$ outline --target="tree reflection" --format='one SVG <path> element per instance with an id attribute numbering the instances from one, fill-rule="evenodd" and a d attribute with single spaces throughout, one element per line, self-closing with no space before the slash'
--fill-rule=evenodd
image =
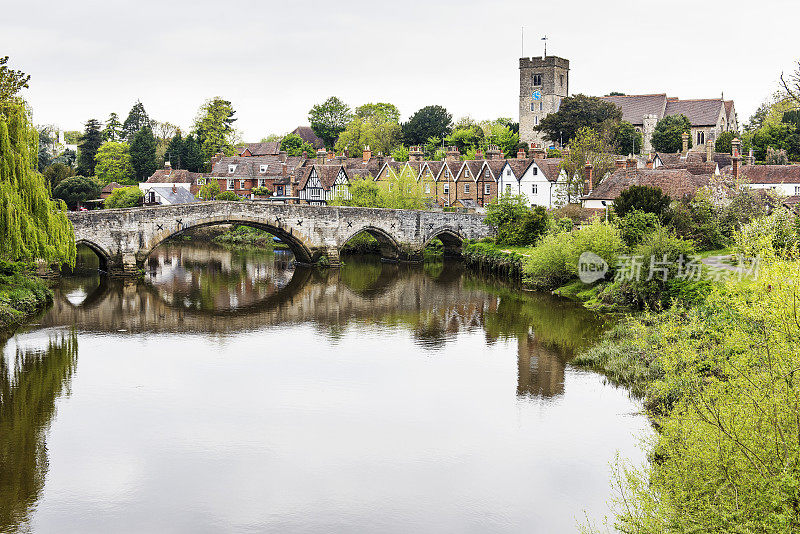
<path id="1" fill-rule="evenodd" d="M 47 450 L 45 440 L 46 432 L 54 416 L 56 399 L 67 390 L 76 367 L 78 346 L 76 334 L 72 333 L 50 340 L 45 350 L 25 350 L 17 348 L 15 355 L 3 355 L 0 359 L 0 532 L 17 530 L 28 521 L 43 488 L 48 465 Z"/>

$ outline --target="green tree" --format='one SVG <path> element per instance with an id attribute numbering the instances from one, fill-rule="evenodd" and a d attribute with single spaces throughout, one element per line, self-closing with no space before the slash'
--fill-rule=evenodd
<path id="1" fill-rule="evenodd" d="M 75 175 L 74 170 L 66 164 L 59 162 L 54 162 L 44 170 L 43 175 L 46 181 L 51 188 L 55 187 L 59 183 L 64 179 Z"/>
<path id="2" fill-rule="evenodd" d="M 112 112 L 109 116 L 104 130 L 103 131 L 103 137 L 105 141 L 116 142 L 122 140 L 123 128 L 116 113 Z"/>
<path id="3" fill-rule="evenodd" d="M 489 145 L 495 145 L 499 147 L 506 158 L 512 158 L 516 156 L 519 143 L 518 124 L 516 131 L 512 128 L 513 122 L 510 126 L 510 119 L 501 118 L 494 121 L 485 121 L 479 124 L 484 133 L 484 142 L 482 147 L 485 151 Z"/>
<path id="4" fill-rule="evenodd" d="M 140 182 L 148 179 L 155 171 L 157 167 L 156 154 L 156 141 L 149 126 L 145 126 L 135 135 L 129 149 L 131 164 L 133 168 L 135 179 Z"/>
<path id="5" fill-rule="evenodd" d="M 570 143 L 580 129 L 586 127 L 600 130 L 606 121 L 619 122 L 622 118 L 622 112 L 619 107 L 598 97 L 592 97 L 580 94 L 571 97 L 566 97 L 562 100 L 558 111 L 550 114 L 543 118 L 535 129 L 543 133 L 545 138 L 552 142 L 561 142 L 566 145 Z"/>
<path id="6" fill-rule="evenodd" d="M 403 141 L 408 146 L 423 145 L 431 138 L 437 138 L 442 139 L 451 133 L 453 127 L 452 120 L 452 116 L 444 107 L 437 105 L 431 105 L 422 108 L 414 113 L 407 122 L 402 124 Z"/>
<path id="7" fill-rule="evenodd" d="M 309 157 L 314 157 L 316 150 L 313 145 L 307 143 L 299 136 L 295 134 L 289 134 L 282 138 L 280 147 L 282 151 L 286 151 L 288 156 L 297 156 L 295 157 L 303 156 L 304 152 Z"/>
<path id="8" fill-rule="evenodd" d="M 39 128 L 39 138 L 38 161 L 37 170 L 42 173 L 46 167 L 52 163 L 51 150 L 54 140 L 51 134 L 49 127 Z"/>
<path id="9" fill-rule="evenodd" d="M 340 194 L 334 199 L 333 204 L 338 205 L 365 207 L 375 208 L 380 207 L 385 207 L 381 195 L 381 188 L 375 183 L 373 179 L 366 177 L 356 177 L 350 181 L 348 188 L 350 193 L 350 198 L 346 199 Z"/>
<path id="10" fill-rule="evenodd" d="M 380 103 L 370 103 L 360 106 L 355 109 L 354 116 L 366 120 L 373 120 L 377 122 L 384 122 L 399 123 L 400 117 L 400 113 L 397 107 L 390 103 Z"/>
<path id="11" fill-rule="evenodd" d="M 183 150 L 181 153 L 181 166 L 191 172 L 203 172 L 205 169 L 205 165 L 201 151 L 200 144 L 195 136 L 190 134 L 186 138 L 183 144 Z"/>
<path id="12" fill-rule="evenodd" d="M 130 149 L 129 144 L 122 142 L 105 142 L 99 149 L 96 156 L 96 165 L 95 169 L 97 177 L 101 183 L 107 184 L 113 181 L 122 184 L 126 184 L 131 183 L 135 175 L 131 160 Z"/>
<path id="13" fill-rule="evenodd" d="M 341 100 L 338 97 L 332 96 L 322 103 L 313 106 L 309 111 L 308 117 L 311 127 L 314 131 L 323 141 L 326 148 L 331 149 L 333 148 L 340 133 L 344 131 L 352 118 L 350 108 Z"/>
<path id="14" fill-rule="evenodd" d="M 79 174 L 87 176 L 94 176 L 95 172 L 95 158 L 97 151 L 103 142 L 103 138 L 101 128 L 101 123 L 95 119 L 89 119 L 85 125 L 84 133 L 81 138 L 78 157 L 77 170 Z"/>
<path id="15" fill-rule="evenodd" d="M 115 208 L 127 208 L 141 206 L 143 199 L 143 193 L 138 186 L 132 186 L 130 187 L 116 188 L 104 202 L 104 207 L 108 209 Z"/>
<path id="16" fill-rule="evenodd" d="M 645 213 L 652 213 L 660 217 L 664 214 L 669 207 L 670 203 L 670 197 L 664 194 L 660 188 L 649 186 L 640 186 L 634 185 L 622 191 L 618 197 L 614 202 L 613 206 L 615 211 L 620 217 L 624 217 L 627 213 L 633 210 L 638 210 Z"/>
<path id="17" fill-rule="evenodd" d="M 730 154 L 732 149 L 732 140 L 738 135 L 734 132 L 728 131 L 720 134 L 717 138 L 715 142 L 715 151 L 718 153 L 723 153 Z"/>
<path id="18" fill-rule="evenodd" d="M 100 186 L 92 179 L 81 176 L 74 176 L 62 180 L 53 190 L 53 197 L 63 200 L 70 209 L 75 209 L 79 204 L 88 200 L 97 199 L 100 195 Z"/>
<path id="19" fill-rule="evenodd" d="M 169 161 L 170 165 L 173 169 L 186 169 L 184 161 L 183 163 L 183 158 L 185 151 L 185 144 L 180 132 L 178 130 L 177 133 L 173 136 L 168 145 L 164 157 L 164 162 Z"/>
<path id="20" fill-rule="evenodd" d="M 386 154 L 390 153 L 401 144 L 401 127 L 393 118 L 396 114 L 383 108 L 373 109 L 368 113 L 364 110 L 365 106 L 360 106 L 356 114 L 339 136 L 334 148 L 336 152 L 342 152 L 346 150 L 353 153 L 362 152 L 367 145 L 374 151 Z M 366 106 L 390 106 L 394 108 L 391 104 L 370 104 Z"/>
<path id="21" fill-rule="evenodd" d="M 394 161 L 405 162 L 409 161 L 410 156 L 408 148 L 402 145 L 401 145 L 391 152 L 391 156 Z"/>
<path id="22" fill-rule="evenodd" d="M 7 65 L 9 57 L 5 56 L 0 59 L 0 101 L 8 101 L 18 93 L 22 88 L 28 88 L 28 84 L 30 76 L 19 70 L 10 69 Z"/>
<path id="23" fill-rule="evenodd" d="M 60 163 L 72 168 L 74 167 L 77 160 L 77 155 L 74 150 L 69 149 L 65 149 L 60 155 L 53 159 L 52 163 Z"/>
<path id="24" fill-rule="evenodd" d="M 44 177 L 36 171 L 38 141 L 37 134 L 30 121 L 29 113 L 24 102 L 6 95 L 24 79 L 27 85 L 27 77 L 16 71 L 9 76 L 6 71 L 0 70 L 0 86 L 3 92 L 0 101 L 0 258 L 12 260 L 30 260 L 41 259 L 47 262 L 74 265 L 75 257 L 74 233 L 64 211 L 64 203 L 52 201 Z"/>
<path id="25" fill-rule="evenodd" d="M 398 209 L 410 209 L 417 210 L 421 209 L 425 206 L 425 202 L 420 185 L 416 180 L 413 170 L 409 167 L 404 167 L 400 173 L 393 176 L 389 183 L 389 190 L 382 190 L 382 195 L 384 207 Z"/>
<path id="26" fill-rule="evenodd" d="M 688 145 L 690 149 L 692 147 L 691 124 L 687 117 L 682 115 L 673 115 L 662 118 L 657 124 L 652 136 L 652 146 L 657 152 L 676 153 L 682 151 L 682 134 L 685 132 L 689 134 Z"/>
<path id="27" fill-rule="evenodd" d="M 523 246 L 532 245 L 548 230 L 549 216 L 546 209 L 540 206 L 529 208 L 527 204 L 527 198 L 523 195 L 504 195 L 489 203 L 486 208 L 485 223 L 495 228 L 497 234 L 496 243 L 503 246 Z"/>
<path id="28" fill-rule="evenodd" d="M 220 188 L 218 180 L 213 178 L 209 178 L 205 184 L 201 187 L 199 192 L 198 197 L 203 200 L 214 200 L 220 193 Z"/>
<path id="29" fill-rule="evenodd" d="M 465 120 L 462 124 L 456 125 L 450 135 L 445 138 L 445 144 L 448 146 L 456 146 L 462 155 L 475 150 L 484 146 L 484 131 L 480 126 Z"/>
<path id="30" fill-rule="evenodd" d="M 141 102 L 138 100 L 132 107 L 122 126 L 122 136 L 127 143 L 131 144 L 135 135 L 143 128 L 146 126 L 151 127 L 150 119 Z"/>
<path id="31" fill-rule="evenodd" d="M 616 153 L 621 154 L 639 154 L 641 151 L 643 138 L 642 133 L 638 130 L 630 123 L 626 121 L 620 121 L 618 122 L 613 122 L 609 127 L 608 133 L 610 137 L 610 143 Z"/>
<path id="32" fill-rule="evenodd" d="M 194 129 L 199 143 L 203 161 L 208 161 L 220 151 L 226 155 L 234 155 L 235 131 L 232 124 L 237 120 L 233 117 L 235 112 L 230 101 L 225 100 L 217 96 L 206 101 L 201 107 L 195 120 Z"/>
<path id="33" fill-rule="evenodd" d="M 579 130 L 571 141 L 569 155 L 562 160 L 561 167 L 566 176 L 566 183 L 557 189 L 558 199 L 558 204 L 566 204 L 575 203 L 584 192 L 585 177 L 585 168 L 587 163 L 592 164 L 595 185 L 608 173 L 614 169 L 614 162 L 603 142 L 603 138 L 597 130 L 589 127 L 584 127 Z"/>

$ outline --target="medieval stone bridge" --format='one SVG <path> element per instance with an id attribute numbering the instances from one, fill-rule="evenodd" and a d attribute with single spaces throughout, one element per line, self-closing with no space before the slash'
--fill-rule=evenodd
<path id="1" fill-rule="evenodd" d="M 237 223 L 263 229 L 278 237 L 290 247 L 298 263 L 314 263 L 325 254 L 332 266 L 338 265 L 340 251 L 347 241 L 361 232 L 367 232 L 377 239 L 381 246 L 381 256 L 387 259 L 410 261 L 420 259 L 424 248 L 433 238 L 439 238 L 445 246 L 445 253 L 457 254 L 464 239 L 478 239 L 492 234 L 492 229 L 484 224 L 482 216 L 462 213 L 365 208 L 273 204 L 254 202 L 213 201 L 176 205 L 68 213 L 74 228 L 77 244 L 85 244 L 99 256 L 102 269 L 114 274 L 134 273 L 143 265 L 150 252 L 166 239 L 192 228 L 209 225 Z"/>

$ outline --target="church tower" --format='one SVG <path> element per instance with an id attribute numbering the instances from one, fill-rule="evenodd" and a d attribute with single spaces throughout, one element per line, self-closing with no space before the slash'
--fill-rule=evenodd
<path id="1" fill-rule="evenodd" d="M 569 60 L 554 56 L 519 58 L 520 82 L 519 130 L 520 141 L 543 147 L 550 143 L 545 142 L 541 133 L 534 130 L 545 116 L 558 110 L 562 99 L 568 95 Z"/>

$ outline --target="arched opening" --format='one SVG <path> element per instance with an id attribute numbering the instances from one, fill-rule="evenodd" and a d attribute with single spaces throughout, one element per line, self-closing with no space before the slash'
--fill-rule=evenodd
<path id="1" fill-rule="evenodd" d="M 356 232 L 347 239 L 340 249 L 340 256 L 365 255 L 379 256 L 383 261 L 396 261 L 400 259 L 400 248 L 395 239 L 382 229 L 374 227 L 367 227 Z"/>
<path id="2" fill-rule="evenodd" d="M 76 261 L 74 269 L 67 268 L 67 274 L 94 274 L 99 271 L 105 273 L 108 271 L 108 256 L 104 250 L 98 245 L 89 241 L 83 240 L 76 241 Z"/>
<path id="3" fill-rule="evenodd" d="M 461 257 L 464 239 L 459 233 L 454 230 L 445 228 L 434 233 L 425 243 L 424 247 L 427 253 L 430 247 L 436 248 L 441 247 L 441 253 L 444 258 L 456 258 Z"/>

